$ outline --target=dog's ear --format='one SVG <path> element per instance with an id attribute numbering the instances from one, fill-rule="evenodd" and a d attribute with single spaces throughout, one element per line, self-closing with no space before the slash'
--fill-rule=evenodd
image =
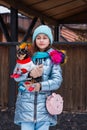
<path id="1" fill-rule="evenodd" d="M 16 50 L 19 50 L 19 47 L 20 46 L 16 45 Z"/>
<path id="2" fill-rule="evenodd" d="M 25 50 L 28 50 L 28 46 L 25 46 Z"/>

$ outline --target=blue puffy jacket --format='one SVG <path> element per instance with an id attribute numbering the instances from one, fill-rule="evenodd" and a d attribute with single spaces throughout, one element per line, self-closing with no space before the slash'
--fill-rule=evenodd
<path id="1" fill-rule="evenodd" d="M 16 103 L 15 115 L 14 122 L 19 125 L 22 123 L 20 122 L 35 122 L 46 121 L 46 122 L 48 121 L 50 125 L 56 125 L 57 121 L 57 115 L 53 116 L 49 114 L 46 108 L 46 102 L 47 96 L 51 94 L 53 90 L 57 90 L 60 86 L 62 81 L 62 72 L 61 68 L 59 64 L 54 64 L 51 59 L 52 58 L 48 57 L 44 59 L 42 59 L 43 69 L 42 81 L 40 82 L 41 84 L 41 91 L 39 92 L 30 92 L 26 90 L 27 91 L 21 92 L 19 90 Z M 53 49 L 51 49 L 47 52 L 49 52 Z"/>

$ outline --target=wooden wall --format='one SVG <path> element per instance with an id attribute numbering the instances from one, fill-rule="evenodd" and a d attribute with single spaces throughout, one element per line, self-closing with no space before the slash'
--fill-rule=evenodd
<path id="1" fill-rule="evenodd" d="M 57 91 L 60 92 L 64 99 L 64 110 L 67 111 L 83 111 L 81 112 L 87 111 L 87 43 L 86 45 L 84 44 L 74 44 L 76 45 L 72 44 L 63 45 L 59 44 L 61 45 L 55 45 L 56 48 L 60 49 L 64 49 L 66 51 L 67 55 L 67 60 L 66 64 L 62 65 L 63 75 L 63 82 L 60 89 Z"/>
<path id="2" fill-rule="evenodd" d="M 87 111 L 87 45 L 83 44 L 64 44 L 54 44 L 57 49 L 62 49 L 66 50 L 67 54 L 67 63 L 61 66 L 63 71 L 63 82 L 59 90 L 58 91 L 59 94 L 60 92 L 64 99 L 64 111 L 72 111 L 70 112 L 78 111 L 82 112 Z M 9 59 L 10 57 L 8 56 L 9 52 L 9 47 L 5 46 L 0 46 L 0 105 L 3 106 L 8 103 L 8 96 L 9 76 Z"/>
<path id="3" fill-rule="evenodd" d="M 8 92 L 9 78 L 9 56 L 8 58 L 9 48 L 8 47 L 0 46 L 0 107 L 3 107 L 7 105 L 8 101 Z"/>

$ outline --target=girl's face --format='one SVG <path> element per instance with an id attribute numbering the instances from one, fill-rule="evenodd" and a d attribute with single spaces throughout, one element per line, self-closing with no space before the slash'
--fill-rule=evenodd
<path id="1" fill-rule="evenodd" d="M 47 35 L 43 34 L 39 34 L 36 38 L 36 46 L 41 50 L 39 51 L 43 51 L 49 46 L 50 42 L 50 41 Z"/>

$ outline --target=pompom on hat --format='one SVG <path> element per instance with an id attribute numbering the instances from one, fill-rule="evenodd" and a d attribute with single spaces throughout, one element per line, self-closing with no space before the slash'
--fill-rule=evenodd
<path id="1" fill-rule="evenodd" d="M 32 41 L 33 42 L 34 42 L 38 34 L 43 34 L 47 35 L 50 40 L 51 45 L 53 42 L 53 37 L 52 32 L 50 28 L 51 27 L 49 27 L 46 25 L 41 25 L 35 29 L 33 34 Z"/>

